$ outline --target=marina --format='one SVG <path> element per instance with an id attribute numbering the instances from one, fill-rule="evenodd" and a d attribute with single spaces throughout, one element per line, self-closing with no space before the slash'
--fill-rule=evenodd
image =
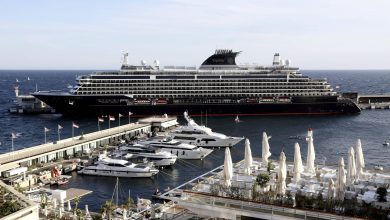
<path id="1" fill-rule="evenodd" d="M 62 175 L 66 173 L 71 173 L 78 167 L 77 173 L 86 175 L 140 178 L 151 177 L 158 174 L 159 170 L 154 168 L 155 161 L 153 156 L 164 155 L 177 159 L 179 154 L 178 147 L 181 146 L 180 159 L 202 159 L 212 152 L 212 149 L 203 149 L 193 145 L 185 144 L 181 145 L 177 142 L 154 142 L 147 139 L 161 132 L 165 135 L 178 125 L 176 118 L 165 115 L 158 117 L 150 117 L 136 122 L 77 136 L 7 153 L 0 156 L 1 162 L 0 167 L 2 172 L 3 180 L 16 189 L 26 194 L 28 198 L 46 208 L 39 210 L 40 215 L 47 216 L 76 216 L 75 212 L 69 212 L 70 207 L 66 213 L 65 207 L 67 201 L 69 207 L 72 200 L 77 210 L 78 199 L 91 193 L 92 191 L 80 188 L 70 188 L 66 190 L 60 189 L 72 181 L 73 175 Z M 129 159 L 129 152 L 121 159 L 115 159 L 107 156 L 118 154 L 120 158 L 124 155 L 119 152 L 128 152 L 131 148 L 125 142 L 137 141 L 133 146 L 145 147 L 138 143 L 149 143 L 155 150 L 149 152 L 149 157 L 144 159 L 151 159 L 149 163 L 145 161 L 135 164 L 122 159 Z M 205 152 L 197 156 L 185 151 Z M 90 215 L 87 204 L 84 215 Z M 170 151 L 163 151 L 171 144 L 176 148 L 169 147 Z M 167 146 L 156 146 L 157 143 L 162 143 Z M 56 185 L 59 189 L 49 189 Z M 167 165 L 173 166 L 174 162 Z M 44 186 L 50 184 L 50 188 Z M 172 152 L 173 148 L 177 151 Z M 43 195 L 46 199 L 42 200 Z"/>
<path id="2" fill-rule="evenodd" d="M 151 1 L 69 1 L 20 1 L 2 1 L 0 17 L 0 150 L 0 220 L 390 220 L 390 71 L 389 16 L 390 1 L 369 2 L 365 1 L 252 1 L 189 1 L 185 0 Z"/>
<path id="3" fill-rule="evenodd" d="M 302 132 L 297 132 L 300 126 L 304 126 L 323 127 L 317 132 L 324 134 L 337 127 L 343 126 L 348 121 L 356 119 L 350 117 L 342 118 L 336 118 L 336 127 L 325 128 L 326 119 L 316 117 L 315 121 L 309 118 L 303 118 L 298 121 L 284 117 L 285 122 L 277 122 L 273 128 L 268 126 L 275 122 L 275 119 L 271 117 L 262 118 L 261 125 L 255 118 L 240 116 L 240 123 L 235 122 L 236 116 L 227 117 L 220 119 L 210 116 L 206 117 L 204 112 L 203 117 L 191 117 L 201 127 L 207 121 L 208 127 L 213 128 L 212 131 L 220 132 L 232 137 L 241 137 L 243 136 L 250 137 L 253 142 L 254 146 L 261 144 L 255 140 L 261 139 L 257 131 L 261 129 L 269 130 L 272 135 L 271 142 L 272 147 L 276 145 L 276 149 L 270 148 L 275 152 L 280 151 L 282 146 L 283 147 L 287 157 L 292 153 L 288 145 L 296 141 L 301 142 L 306 139 L 306 134 Z M 154 192 L 158 187 L 163 194 L 169 188 L 173 189 L 180 185 L 217 167 L 222 165 L 224 148 L 214 148 L 214 151 L 202 160 L 196 161 L 177 159 L 176 163 L 170 168 L 166 168 L 161 171 L 151 179 L 143 180 L 144 178 L 137 180 L 132 178 L 130 187 L 125 187 L 124 192 L 119 194 L 119 203 L 123 203 L 127 200 L 128 190 L 131 190 L 131 195 L 135 202 L 137 193 L 141 198 L 152 199 Z M 100 181 L 102 177 L 96 176 L 78 175 L 75 171 L 68 174 L 72 177 L 67 184 L 58 187 L 62 189 L 71 188 L 85 189 L 85 185 L 93 193 L 81 197 L 80 209 L 85 213 L 85 205 L 87 205 L 90 213 L 99 212 L 100 208 L 111 195 L 115 180 L 111 177 L 106 178 L 105 181 Z M 152 118 L 139 119 L 138 124 L 144 123 L 151 127 L 146 130 L 151 133 L 155 132 L 164 135 L 160 136 L 155 136 L 156 140 L 166 138 L 165 134 L 178 129 L 176 120 L 170 120 L 163 116 L 159 116 L 154 119 Z M 380 140 L 376 144 L 375 140 L 371 140 L 367 145 L 377 150 L 368 155 L 370 166 L 373 167 L 379 162 L 374 162 L 383 154 L 387 152 L 383 146 L 383 141 L 387 139 L 387 134 L 384 129 L 377 134 Z M 173 218 L 176 216 L 186 216 L 188 217 L 201 216 L 181 206 L 176 206 L 171 203 L 167 203 L 167 205 L 152 205 L 149 207 L 161 207 L 162 213 Z M 324 151 L 317 152 L 317 161 L 320 165 L 325 155 L 328 161 L 333 161 L 338 160 L 330 155 L 323 152 L 333 152 L 334 156 L 338 155 L 337 148 L 331 148 Z M 119 136 L 111 141 L 107 149 L 111 152 L 114 146 L 125 146 L 126 144 L 120 142 L 132 140 L 132 136 Z M 232 157 L 239 161 L 242 160 L 243 154 L 242 144 L 238 143 L 237 146 L 232 148 Z M 348 135 L 348 137 L 339 137 L 335 133 L 334 135 L 337 141 L 343 139 L 350 142 L 349 137 L 363 136 L 365 136 L 364 129 Z M 366 111 L 361 113 L 359 118 L 364 117 L 375 118 L 373 114 L 385 114 L 385 112 L 371 111 Z M 77 140 L 82 135 L 76 135 L 72 141 L 71 132 L 67 134 L 65 129 L 63 137 L 68 136 L 69 143 L 82 143 Z M 261 205 L 262 209 L 280 212 L 280 208 L 276 206 Z M 87 152 L 95 156 L 94 150 L 100 149 L 105 150 L 100 147 L 88 150 L 87 147 L 80 149 L 81 153 Z M 310 211 L 300 212 L 296 209 L 290 210 L 284 207 L 283 210 L 289 210 L 288 212 L 295 212 L 299 214 L 305 213 L 309 216 L 311 214 L 317 214 Z M 108 130 L 107 123 L 107 119 L 104 123 L 100 123 L 101 134 Z M 321 134 L 318 138 L 320 148 L 324 149 L 328 144 L 324 145 L 324 141 Z M 73 154 L 73 158 L 69 158 L 70 162 L 64 164 L 70 164 L 78 158 L 81 154 Z M 178 120 L 184 127 L 189 122 L 184 118 L 179 117 Z M 91 134 L 96 132 L 96 121 L 89 126 L 93 128 Z M 331 147 L 338 144 L 332 143 L 332 139 L 327 139 L 326 141 Z M 122 119 L 122 126 L 129 126 L 126 118 Z M 72 212 L 66 212 L 67 208 L 61 215 L 72 215 Z M 102 199 L 96 202 L 96 195 L 102 195 Z M 142 138 L 134 142 L 133 146 L 144 140 Z M 287 128 L 292 124 L 297 124 L 292 130 Z M 185 178 L 178 178 L 177 171 L 181 175 L 185 175 Z M 123 184 L 128 181 L 121 178 L 119 182 Z M 55 132 L 49 139 L 56 140 Z M 111 122 L 112 129 L 119 124 Z M 382 168 L 386 171 L 386 162 L 383 162 Z M 259 149 L 255 147 L 254 152 L 259 155 Z M 223 201 L 221 198 L 221 205 L 223 202 L 232 203 L 237 203 L 230 201 Z M 179 195 L 177 191 L 172 191 L 172 195 Z M 346 146 L 349 144 L 343 141 L 341 145 Z M 15 140 L 17 144 L 23 136 Z M 185 188 L 190 189 L 192 188 L 187 184 Z M 83 136 L 88 137 L 89 133 L 85 133 Z M 85 122 L 81 122 L 81 126 L 85 126 Z M 88 159 L 84 155 L 82 160 Z M 76 204 L 72 201 L 72 208 Z M 152 200 L 151 205 L 157 202 Z M 76 134 L 80 134 L 76 128 Z M 50 142 L 54 146 L 54 140 Z M 365 127 L 372 126 L 365 124 Z M 133 120 L 131 124 L 136 124 Z M 148 134 L 144 134 L 146 139 Z M 194 194 L 194 199 L 198 194 Z M 59 214 L 58 207 L 56 213 Z M 359 124 L 359 121 L 353 122 Z M 34 191 L 35 187 L 30 190 Z M 115 131 L 112 135 L 116 135 Z M 374 153 L 378 151 L 378 155 Z M 51 164 L 54 166 L 59 164 Z"/>

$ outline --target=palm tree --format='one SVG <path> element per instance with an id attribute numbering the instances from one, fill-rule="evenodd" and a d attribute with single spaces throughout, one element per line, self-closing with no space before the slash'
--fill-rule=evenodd
<path id="1" fill-rule="evenodd" d="M 135 207 L 135 203 L 133 199 L 130 197 L 128 197 L 128 198 L 123 206 L 123 208 L 127 210 L 128 211 L 130 210 L 128 209 Z"/>
<path id="2" fill-rule="evenodd" d="M 47 194 L 46 193 L 42 193 L 41 196 L 41 200 L 40 205 L 43 210 L 47 204 Z"/>
<path id="3" fill-rule="evenodd" d="M 78 214 L 78 206 L 80 202 L 80 196 L 79 198 L 78 196 L 74 198 L 75 207 L 74 208 L 74 214 Z"/>
<path id="4" fill-rule="evenodd" d="M 112 216 L 112 212 L 114 211 L 115 207 L 113 200 L 107 200 L 102 207 L 102 212 L 103 210 L 104 214 L 105 212 L 109 220 L 111 220 Z"/>

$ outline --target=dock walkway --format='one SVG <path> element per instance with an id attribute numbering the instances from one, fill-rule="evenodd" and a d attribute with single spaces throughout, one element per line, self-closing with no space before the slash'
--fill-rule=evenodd
<path id="1" fill-rule="evenodd" d="M 36 162 L 45 162 L 64 156 L 64 154 L 72 154 L 77 151 L 81 151 L 88 148 L 92 149 L 98 146 L 103 146 L 115 140 L 126 137 L 134 136 L 143 133 L 149 133 L 151 128 L 150 124 L 136 124 L 132 123 L 117 127 L 95 132 L 61 140 L 40 145 L 15 151 L 3 154 L 0 155 L 0 172 L 3 171 L 18 167 L 18 163 L 39 159 L 41 160 Z M 48 155 L 52 155 L 49 158 Z"/>

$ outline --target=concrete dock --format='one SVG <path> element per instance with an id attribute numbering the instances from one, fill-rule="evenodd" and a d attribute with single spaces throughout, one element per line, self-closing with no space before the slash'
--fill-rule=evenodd
<path id="1" fill-rule="evenodd" d="M 358 94 L 356 98 L 356 102 L 360 109 L 361 108 L 362 110 L 379 109 L 390 109 L 390 95 L 388 94 L 372 94 L 368 95 Z"/>
<path id="2" fill-rule="evenodd" d="M 95 132 L 61 140 L 27 148 L 3 154 L 0 155 L 0 172 L 2 172 L 23 166 L 26 167 L 33 165 L 47 163 L 51 161 L 55 161 L 61 158 L 69 157 L 73 157 L 103 146 L 123 140 L 129 139 L 135 136 L 151 134 L 152 128 L 156 129 L 155 125 L 158 121 L 158 125 L 162 127 L 157 129 L 164 129 L 167 127 L 173 126 L 177 124 L 176 117 L 150 117 L 143 123 L 133 123 Z"/>

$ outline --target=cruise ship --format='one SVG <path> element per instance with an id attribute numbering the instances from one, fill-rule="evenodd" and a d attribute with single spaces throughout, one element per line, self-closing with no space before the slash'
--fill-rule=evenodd
<path id="1" fill-rule="evenodd" d="M 150 64 L 143 60 L 140 65 L 128 65 L 128 53 L 123 54 L 123 63 L 119 71 L 105 71 L 77 77 L 75 86 L 66 92 L 39 91 L 31 94 L 46 103 L 64 115 L 98 115 L 116 113 L 126 114 L 130 111 L 133 116 L 157 115 L 161 114 L 180 115 L 185 111 L 194 116 L 206 113 L 210 116 L 225 116 L 275 114 L 348 114 L 361 112 L 358 106 L 349 99 L 342 98 L 325 79 L 313 79 L 303 75 L 299 72 L 299 68 L 291 66 L 291 60 L 283 60 L 277 52 L 274 56 L 272 64 L 268 66 L 256 65 L 236 65 L 236 57 L 241 53 L 231 50 L 219 49 L 202 63 L 200 67 L 171 66 L 161 67 L 158 60 Z"/>

